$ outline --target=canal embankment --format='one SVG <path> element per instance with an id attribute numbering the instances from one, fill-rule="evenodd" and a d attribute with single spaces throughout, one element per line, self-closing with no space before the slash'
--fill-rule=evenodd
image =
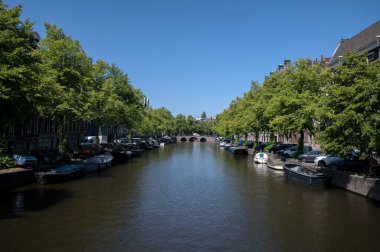
<path id="1" fill-rule="evenodd" d="M 327 168 L 321 168 L 317 166 L 313 163 L 302 163 L 302 165 L 310 169 L 317 170 L 322 172 L 331 178 L 330 184 L 339 188 L 347 190 L 351 192 L 365 197 L 373 200 L 380 201 L 380 178 L 367 177 L 360 174 L 347 172 L 344 171 L 334 170 Z M 269 153 L 268 158 L 268 165 L 282 165 L 286 159 Z M 250 155 L 254 155 L 253 149 L 249 153 Z M 292 162 L 299 162 L 298 160 L 292 159 Z"/>
<path id="2" fill-rule="evenodd" d="M 322 171 L 331 177 L 331 184 L 340 188 L 342 188 L 354 193 L 361 195 L 370 199 L 380 201 L 380 179 L 378 178 L 367 177 L 362 175 L 352 174 L 348 172 L 334 170 L 326 168 L 323 168 Z"/>
<path id="3" fill-rule="evenodd" d="M 33 182 L 35 181 L 34 173 L 31 169 L 17 168 L 11 168 L 7 169 L 1 169 L 0 172 L 0 191 L 13 189 Z"/>

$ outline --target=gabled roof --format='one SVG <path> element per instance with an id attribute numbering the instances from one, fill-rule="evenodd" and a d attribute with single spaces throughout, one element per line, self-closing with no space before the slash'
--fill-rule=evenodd
<path id="1" fill-rule="evenodd" d="M 332 57 L 330 62 L 330 66 L 336 64 L 339 60 L 339 56 L 343 56 L 347 54 L 349 52 L 357 52 L 363 50 L 367 48 L 375 42 L 376 44 L 376 36 L 380 36 L 380 20 L 379 20 L 364 30 L 354 36 L 350 39 L 342 39 L 338 45 Z"/>

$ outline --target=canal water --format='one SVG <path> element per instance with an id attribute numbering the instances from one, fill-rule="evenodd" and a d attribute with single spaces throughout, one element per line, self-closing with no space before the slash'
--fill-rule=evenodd
<path id="1" fill-rule="evenodd" d="M 80 180 L 54 185 L 43 185 L 33 184 L 8 193 L 2 193 L 0 200 L 0 251 L 183 251 L 380 251 L 380 204 L 337 188 L 312 187 L 286 180 L 282 171 L 269 170 L 265 165 L 255 165 L 251 156 L 236 156 L 212 143 L 179 143 L 151 151 L 125 164 L 113 167 L 101 174 L 91 174 Z"/>

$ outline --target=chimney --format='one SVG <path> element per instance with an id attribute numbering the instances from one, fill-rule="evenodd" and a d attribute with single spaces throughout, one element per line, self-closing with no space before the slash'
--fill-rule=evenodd
<path id="1" fill-rule="evenodd" d="M 284 64 L 285 68 L 289 67 L 291 62 L 289 59 L 285 59 L 284 62 Z"/>

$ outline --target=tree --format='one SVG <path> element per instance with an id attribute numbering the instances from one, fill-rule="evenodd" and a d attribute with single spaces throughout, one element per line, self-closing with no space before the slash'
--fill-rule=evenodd
<path id="1" fill-rule="evenodd" d="M 62 30 L 56 26 L 45 23 L 46 32 L 46 36 L 41 42 L 36 54 L 43 60 L 39 66 L 42 69 L 38 88 L 42 99 L 37 108 L 40 116 L 45 116 L 59 121 L 60 143 L 61 151 L 64 143 L 64 133 L 63 128 L 66 123 L 72 120 L 83 119 L 89 118 L 89 96 L 91 89 L 92 76 L 91 75 L 92 63 L 90 59 L 83 50 L 78 41 L 73 40 L 64 34 Z"/>
<path id="2" fill-rule="evenodd" d="M 0 0 L 0 93 L 0 135 L 4 136 L 6 128 L 15 121 L 23 121 L 36 111 L 35 104 L 38 100 L 37 94 L 39 94 L 36 84 L 38 81 L 37 75 L 39 71 L 36 63 L 40 60 L 38 56 L 33 53 L 38 43 L 38 36 L 33 30 L 33 25 L 28 19 L 23 23 L 20 18 L 21 9 L 20 5 L 10 9 Z"/>
<path id="3" fill-rule="evenodd" d="M 89 113 L 90 119 L 94 120 L 97 126 L 107 126 L 116 128 L 117 127 L 122 126 L 130 131 L 140 125 L 143 120 L 142 93 L 130 84 L 128 76 L 120 69 L 115 65 L 110 65 L 105 62 L 100 60 L 93 65 L 93 79 L 90 98 Z"/>
<path id="4" fill-rule="evenodd" d="M 267 105 L 267 100 L 263 100 L 262 98 L 265 94 L 265 90 L 258 82 L 252 81 L 250 89 L 248 92 L 244 93 L 243 97 L 239 97 L 232 101 L 229 107 L 220 114 L 217 117 L 216 121 L 213 126 L 213 130 L 220 135 L 229 136 L 232 134 L 239 135 L 244 135 L 245 139 L 249 133 L 254 132 L 256 137 L 256 141 L 258 141 L 258 137 L 260 132 L 267 128 L 266 124 L 264 123 L 262 110 L 263 111 Z"/>
<path id="5" fill-rule="evenodd" d="M 187 126 L 186 116 L 181 114 L 179 114 L 175 117 L 174 121 L 174 125 L 176 133 L 179 135 L 187 134 L 188 133 L 187 130 L 188 127 Z"/>
<path id="6" fill-rule="evenodd" d="M 206 119 L 207 118 L 206 113 L 207 112 L 202 112 L 201 117 L 201 119 Z"/>
<path id="7" fill-rule="evenodd" d="M 367 63 L 365 54 L 349 53 L 344 57 L 343 64 L 334 69 L 334 73 L 330 84 L 325 87 L 318 106 L 320 108 L 318 111 L 319 132 L 317 138 L 325 151 L 344 156 L 351 152 L 354 149 L 359 149 L 362 155 L 371 155 L 374 150 L 379 148 L 380 132 L 380 62 L 378 61 Z"/>
<path id="8" fill-rule="evenodd" d="M 284 70 L 273 75 L 271 77 L 275 83 L 273 86 L 275 95 L 271 98 L 266 109 L 266 114 L 270 119 L 269 124 L 274 131 L 287 133 L 298 132 L 300 133 L 298 153 L 303 153 L 304 135 L 304 131 L 307 130 L 313 135 L 315 131 L 315 124 L 317 103 L 321 96 L 321 91 L 326 84 L 329 76 L 329 70 L 324 68 L 321 63 L 314 63 L 309 59 L 300 59 L 288 67 Z"/>
<path id="9" fill-rule="evenodd" d="M 190 115 L 189 116 L 188 115 L 186 119 L 187 125 L 187 131 L 188 133 L 192 133 L 196 131 L 196 121 L 194 117 Z"/>
<path id="10" fill-rule="evenodd" d="M 137 127 L 136 129 L 139 134 L 146 137 L 152 137 L 150 136 L 157 137 L 157 133 L 154 127 L 154 124 L 153 119 L 154 121 L 153 109 L 149 107 L 147 107 L 144 111 L 143 118 L 140 127 Z"/>
<path id="11" fill-rule="evenodd" d="M 259 140 L 259 134 L 269 130 L 269 124 L 268 120 L 264 116 L 264 112 L 266 108 L 267 104 L 269 98 L 267 97 L 272 94 L 266 90 L 268 90 L 268 86 L 262 86 L 257 82 L 252 82 L 250 90 L 244 95 L 245 102 L 248 103 L 244 106 L 246 107 L 244 115 L 244 121 L 246 125 L 248 132 L 253 132 L 255 136 L 255 144 L 257 147 Z"/>

